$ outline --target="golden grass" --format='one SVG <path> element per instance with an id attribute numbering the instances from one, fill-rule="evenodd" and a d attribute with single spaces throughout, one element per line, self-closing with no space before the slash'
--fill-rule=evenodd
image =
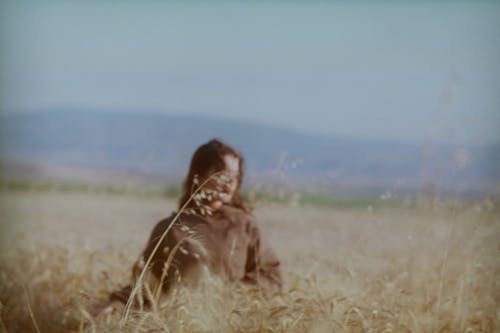
<path id="1" fill-rule="evenodd" d="M 73 193 L 36 193 L 3 191 L 1 195 L 0 278 L 0 330 L 11 332 L 119 332 L 457 332 L 497 332 L 500 328 L 500 215 L 488 205 L 416 210 L 389 210 L 349 208 L 342 209 L 266 206 L 256 208 L 257 218 L 282 259 L 285 286 L 283 292 L 268 294 L 258 288 L 226 283 L 208 275 L 196 288 L 179 288 L 149 311 L 133 310 L 121 330 L 119 315 L 111 315 L 95 321 L 89 314 L 106 301 L 108 293 L 128 282 L 132 265 L 142 249 L 154 224 L 173 210 L 176 203 L 162 199 Z"/>

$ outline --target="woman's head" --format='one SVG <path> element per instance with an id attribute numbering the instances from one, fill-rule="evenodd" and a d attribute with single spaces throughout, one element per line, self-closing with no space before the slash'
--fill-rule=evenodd
<path id="1" fill-rule="evenodd" d="M 247 206 L 243 201 L 240 194 L 240 190 L 243 176 L 243 167 L 244 161 L 242 155 L 235 149 L 216 139 L 213 139 L 208 142 L 200 146 L 195 152 L 192 157 L 188 174 L 183 185 L 183 193 L 179 203 L 179 207 L 183 206 L 200 185 L 204 184 L 203 187 L 206 191 L 212 193 L 205 204 L 209 205 L 213 209 L 219 208 L 222 204 L 226 204 L 248 210 Z M 192 206 L 191 202 L 188 206 Z M 195 200 L 192 200 L 193 205 Z"/>

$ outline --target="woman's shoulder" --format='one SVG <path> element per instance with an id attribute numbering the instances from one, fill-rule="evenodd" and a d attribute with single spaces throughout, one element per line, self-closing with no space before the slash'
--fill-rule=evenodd
<path id="1" fill-rule="evenodd" d="M 233 206 L 227 205 L 223 205 L 219 211 L 214 216 L 215 219 L 219 219 L 228 220 L 230 224 L 236 227 L 245 227 L 243 228 L 248 231 L 256 227 L 256 220 L 252 213 L 240 208 Z"/>
<path id="2" fill-rule="evenodd" d="M 216 215 L 220 215 L 230 217 L 250 218 L 254 218 L 253 217 L 252 213 L 247 210 L 243 209 L 242 208 L 230 205 L 224 205 L 217 211 Z"/>
<path id="3" fill-rule="evenodd" d="M 178 226 L 187 225 L 202 224 L 207 222 L 201 216 L 184 212 L 179 213 L 174 211 L 168 216 L 158 222 L 154 228 L 154 232 L 162 232 L 166 229 L 172 224 L 176 227 Z"/>

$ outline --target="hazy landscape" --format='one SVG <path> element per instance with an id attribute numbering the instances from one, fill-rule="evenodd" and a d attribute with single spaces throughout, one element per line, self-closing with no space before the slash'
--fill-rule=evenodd
<path id="1" fill-rule="evenodd" d="M 2 114 L 1 178 L 0 183 L 2 245 L 0 298 L 3 329 L 9 332 L 123 331 L 138 332 L 162 331 L 169 332 L 491 332 L 498 330 L 500 286 L 496 277 L 500 273 L 499 254 L 500 217 L 498 202 L 497 145 L 480 146 L 451 144 L 426 147 L 409 143 L 372 142 L 299 133 L 277 127 L 207 118 L 167 116 L 153 113 L 83 112 L 56 112 Z M 179 289 L 175 296 L 156 304 L 152 310 L 135 310 L 124 324 L 116 314 L 96 321 L 89 315 L 106 300 L 108 294 L 128 281 L 131 267 L 141 250 L 153 225 L 174 210 L 190 154 L 198 144 L 216 136 L 242 149 L 247 162 L 245 193 L 256 205 L 255 214 L 282 258 L 285 283 L 283 291 L 271 295 L 236 284 L 229 286 L 209 276 L 195 289 Z"/>
<path id="2" fill-rule="evenodd" d="M 306 132 L 300 133 L 283 127 L 216 118 L 189 116 L 175 116 L 151 112 L 68 110 L 0 114 L 0 166 L 4 180 L 30 177 L 34 180 L 47 179 L 58 181 L 83 181 L 97 183 L 155 184 L 162 183 L 178 184 L 185 175 L 192 151 L 201 143 L 215 137 L 225 140 L 241 150 L 246 159 L 246 172 L 249 183 L 274 182 L 279 188 L 306 189 L 343 197 L 377 197 L 388 191 L 395 194 L 416 196 L 430 186 L 437 194 L 456 197 L 474 197 L 497 193 L 500 171 L 497 167 L 500 162 L 500 145 L 495 143 L 442 144 L 431 136 L 423 142 L 372 141 L 339 136 L 328 136 Z"/>

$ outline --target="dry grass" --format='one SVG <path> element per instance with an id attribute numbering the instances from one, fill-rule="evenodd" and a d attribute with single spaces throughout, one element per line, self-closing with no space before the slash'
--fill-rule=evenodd
<path id="1" fill-rule="evenodd" d="M 500 328 L 500 214 L 487 205 L 464 208 L 450 208 L 410 210 L 327 209 L 274 206 L 256 208 L 256 216 L 282 259 L 285 287 L 282 293 L 267 294 L 257 288 L 225 283 L 209 276 L 194 289 L 181 288 L 150 311 L 133 311 L 125 326 L 120 328 L 120 318 L 113 315 L 95 322 L 88 315 L 105 301 L 109 292 L 128 282 L 131 266 L 141 251 L 154 223 L 174 210 L 175 203 L 154 198 L 66 193 L 33 193 L 4 191 L 1 195 L 1 229 L 0 286 L 1 316 L 0 331 L 17 332 L 63 332 L 72 331 L 105 332 L 433 332 L 498 332 Z"/>

